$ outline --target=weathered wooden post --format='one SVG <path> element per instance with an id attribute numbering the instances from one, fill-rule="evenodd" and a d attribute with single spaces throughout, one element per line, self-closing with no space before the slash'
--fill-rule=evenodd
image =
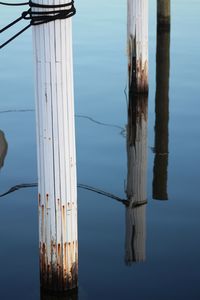
<path id="1" fill-rule="evenodd" d="M 170 27 L 170 1 L 172 0 L 157 0 L 157 19 L 158 25 L 163 27 L 168 28 Z"/>
<path id="2" fill-rule="evenodd" d="M 63 292 L 73 289 L 77 287 L 78 258 L 77 225 L 77 191 L 76 166 L 74 115 L 73 69 L 72 54 L 72 27 L 71 18 L 64 19 L 64 18 L 44 24 L 33 26 L 33 39 L 35 56 L 36 108 L 37 144 L 38 174 L 39 224 L 41 288 L 45 290 Z M 37 4 L 55 5 L 55 8 L 41 7 L 32 7 L 33 11 L 41 12 L 56 10 L 56 5 L 65 4 L 65 6 L 58 9 L 66 9 L 66 4 L 69 3 L 68 9 L 72 8 L 73 1 L 65 0 L 34 0 Z"/>
<path id="3" fill-rule="evenodd" d="M 126 240 L 125 244 L 126 250 L 125 260 L 128 265 L 134 262 L 145 261 L 146 225 L 146 214 L 147 194 L 146 190 L 147 188 L 146 184 L 147 170 L 147 101 L 147 96 L 143 95 L 135 95 L 131 93 L 132 89 L 131 87 L 129 95 L 128 121 L 127 132 L 127 161 L 128 165 L 127 167 L 128 171 L 127 178 L 127 188 L 126 193 L 129 204 L 126 208 Z"/>
<path id="4" fill-rule="evenodd" d="M 167 200 L 168 198 L 167 186 L 168 170 L 168 141 L 169 135 L 168 131 L 169 113 L 169 83 L 170 61 L 170 27 L 164 27 L 160 24 L 158 19 L 157 28 L 157 44 L 156 67 L 156 86 L 155 109 L 156 118 L 155 121 L 155 143 L 154 148 L 155 154 L 153 175 L 153 199 L 162 200 Z"/>
<path id="5" fill-rule="evenodd" d="M 128 45 L 128 67 L 129 87 L 134 79 L 135 88 L 135 92 L 140 93 L 148 93 L 148 0 L 128 0 L 128 11 L 127 15 L 128 19 L 127 25 Z"/>
<path id="6" fill-rule="evenodd" d="M 0 169 L 2 168 L 4 164 L 4 160 L 6 156 L 8 147 L 8 145 L 3 131 L 0 130 Z"/>

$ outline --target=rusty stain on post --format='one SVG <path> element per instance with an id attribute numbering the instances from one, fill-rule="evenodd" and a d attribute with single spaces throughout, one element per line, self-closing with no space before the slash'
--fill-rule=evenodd
<path id="1" fill-rule="evenodd" d="M 128 6 L 127 36 L 128 44 L 128 76 L 129 88 L 134 80 L 134 87 L 135 93 L 142 94 L 148 94 L 148 0 L 128 0 Z"/>
<path id="2" fill-rule="evenodd" d="M 148 61 L 143 62 L 142 59 L 138 59 L 136 65 L 136 71 L 137 77 L 136 75 L 137 85 L 137 93 L 148 93 Z"/>
<path id="3" fill-rule="evenodd" d="M 48 261 L 47 247 L 46 243 L 40 243 L 40 263 L 41 279 L 41 283 L 42 287 L 45 287 L 45 290 L 54 291 L 59 291 L 61 292 L 69 289 L 73 289 L 77 287 L 77 278 L 78 269 L 76 261 L 78 260 L 77 253 L 77 245 L 78 245 L 77 241 L 69 242 L 65 242 L 62 248 L 61 243 L 56 244 L 55 241 L 51 240 L 51 253 L 56 255 L 56 263 L 55 265 L 51 262 Z M 65 230 L 66 226 L 66 208 L 63 204 L 61 208 L 62 212 L 63 235 L 65 236 L 67 234 Z M 44 205 L 42 205 L 42 229 L 45 225 L 44 218 L 44 213 L 45 209 Z M 46 194 L 46 202 L 49 199 L 48 194 Z M 58 204 L 61 202 L 57 199 Z"/>

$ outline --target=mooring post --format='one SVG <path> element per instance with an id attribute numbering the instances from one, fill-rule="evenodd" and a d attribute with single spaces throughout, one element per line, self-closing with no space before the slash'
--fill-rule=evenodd
<path id="1" fill-rule="evenodd" d="M 157 0 L 157 19 L 158 25 L 164 27 L 169 28 L 170 26 L 170 1 L 172 0 Z"/>
<path id="2" fill-rule="evenodd" d="M 37 154 L 38 168 L 38 188 L 39 210 L 39 234 L 41 289 L 57 292 L 64 292 L 72 289 L 77 288 L 78 258 L 77 223 L 77 191 L 76 168 L 74 115 L 73 69 L 72 54 L 72 24 L 71 17 L 67 19 L 57 20 L 44 24 L 33 26 L 33 38 L 35 63 L 36 101 Z M 34 0 L 35 3 L 50 5 L 58 5 L 64 3 L 72 3 L 68 0 Z M 53 11 L 55 8 L 34 7 L 33 11 Z"/>
<path id="3" fill-rule="evenodd" d="M 128 52 L 128 67 L 129 87 L 130 85 L 133 78 L 135 82 L 135 92 L 140 93 L 148 93 L 148 0 L 128 0 L 127 25 Z"/>
<path id="4" fill-rule="evenodd" d="M 155 154 L 153 175 L 153 199 L 162 200 L 167 200 L 168 198 L 167 186 L 168 176 L 168 146 L 169 132 L 168 128 L 169 118 L 169 84 L 170 62 L 170 28 L 165 26 L 164 28 L 160 23 L 158 18 L 157 23 L 157 42 L 156 65 L 156 86 L 155 109 L 155 137 L 154 150 Z"/>
<path id="5" fill-rule="evenodd" d="M 128 117 L 127 136 L 127 188 L 126 193 L 129 204 L 126 208 L 126 240 L 125 244 L 126 250 L 125 260 L 128 265 L 134 262 L 145 261 L 146 230 L 146 215 L 147 193 L 147 185 L 146 187 L 147 179 L 147 109 L 148 101 L 146 95 L 135 95 L 131 93 L 132 89 L 132 84 L 129 95 Z"/>

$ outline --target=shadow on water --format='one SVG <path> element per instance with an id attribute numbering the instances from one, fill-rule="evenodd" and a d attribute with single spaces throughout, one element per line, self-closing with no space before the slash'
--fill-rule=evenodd
<path id="1" fill-rule="evenodd" d="M 156 67 L 156 86 L 155 109 L 156 118 L 155 123 L 155 141 L 154 148 L 155 154 L 153 175 L 153 193 L 152 198 L 159 200 L 168 200 L 167 184 L 168 178 L 168 155 L 169 151 L 168 146 L 169 134 L 168 130 L 169 114 L 169 84 L 170 62 L 170 28 L 160 27 L 158 24 L 157 29 L 157 44 Z"/>
<path id="2" fill-rule="evenodd" d="M 79 183 L 78 185 L 77 183 L 77 187 L 83 189 L 96 193 L 114 200 L 121 203 L 125 205 L 127 205 L 129 204 L 128 200 L 124 199 L 121 198 L 109 192 L 102 190 L 98 188 L 83 184 Z M 17 191 L 21 189 L 37 187 L 38 185 L 38 183 L 24 183 L 20 184 L 13 186 L 7 191 L 1 194 L 0 193 L 0 197 L 3 197 L 9 194 Z"/>
<path id="3" fill-rule="evenodd" d="M 76 114 L 75 117 L 80 119 L 80 118 L 88 120 L 93 123 L 99 125 L 103 126 L 108 127 L 114 128 L 120 130 L 120 136 L 121 134 L 124 138 L 125 137 L 126 131 L 124 127 L 114 124 L 107 123 L 97 120 L 90 116 L 82 114 Z M 16 113 L 20 113 L 35 112 L 35 109 L 9 109 L 7 110 L 0 110 L 0 114 Z M 125 94 L 126 96 L 126 93 Z"/>
<path id="4" fill-rule="evenodd" d="M 5 158 L 7 153 L 8 147 L 8 145 L 3 131 L 0 130 L 0 170 L 3 167 Z"/>
<path id="5" fill-rule="evenodd" d="M 127 144 L 127 184 L 126 193 L 129 204 L 126 208 L 126 217 L 125 252 L 125 262 L 128 266 L 135 262 L 145 261 L 146 235 L 146 215 L 147 193 L 146 185 L 147 177 L 147 121 L 148 99 L 148 95 L 139 95 L 134 93 L 133 83 L 130 88 L 128 106 Z"/>

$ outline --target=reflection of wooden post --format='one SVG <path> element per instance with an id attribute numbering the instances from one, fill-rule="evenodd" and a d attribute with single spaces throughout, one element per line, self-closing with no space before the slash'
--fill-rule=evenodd
<path id="1" fill-rule="evenodd" d="M 157 21 L 160 27 L 161 26 L 167 28 L 171 27 L 170 26 L 170 0 L 157 0 Z"/>
<path id="2" fill-rule="evenodd" d="M 6 156 L 8 147 L 7 141 L 6 141 L 4 133 L 0 130 L 0 168 L 2 168 L 4 164 L 4 160 Z"/>
<path id="3" fill-rule="evenodd" d="M 38 160 L 39 218 L 40 258 L 41 284 L 43 289 L 63 292 L 77 287 L 77 265 L 78 261 L 77 252 L 77 194 L 76 171 L 75 142 L 74 119 L 73 71 L 72 54 L 72 29 L 71 18 L 59 20 L 37 26 L 33 26 L 33 32 L 36 72 L 36 105 Z M 35 3 L 54 5 L 72 2 L 68 0 L 63 2 L 58 0 L 34 0 Z M 47 8 L 34 8 L 35 11 L 41 11 L 48 10 Z"/>
<path id="4" fill-rule="evenodd" d="M 153 199 L 168 200 L 167 185 L 167 180 L 168 158 L 168 132 L 169 110 L 169 80 L 170 58 L 170 33 L 169 28 L 160 27 L 158 22 L 157 33 L 157 46 L 156 69 L 156 106 L 155 111 L 156 115 L 155 126 L 155 144 L 154 148 L 155 152 L 154 168 L 153 189 Z"/>
<path id="5" fill-rule="evenodd" d="M 135 261 L 145 261 L 145 247 L 146 237 L 145 218 L 147 198 L 146 188 L 147 166 L 147 96 L 142 97 L 135 95 L 131 95 L 132 91 L 132 87 L 130 90 L 127 133 L 127 156 L 128 164 L 127 187 L 127 197 L 130 204 L 126 209 L 126 255 L 125 259 L 128 264 Z"/>
<path id="6" fill-rule="evenodd" d="M 135 87 L 135 92 L 142 93 L 148 93 L 148 0 L 128 0 L 128 24 L 127 28 L 128 42 L 128 57 L 129 61 L 128 65 L 129 73 L 129 87 L 133 80 Z"/>

